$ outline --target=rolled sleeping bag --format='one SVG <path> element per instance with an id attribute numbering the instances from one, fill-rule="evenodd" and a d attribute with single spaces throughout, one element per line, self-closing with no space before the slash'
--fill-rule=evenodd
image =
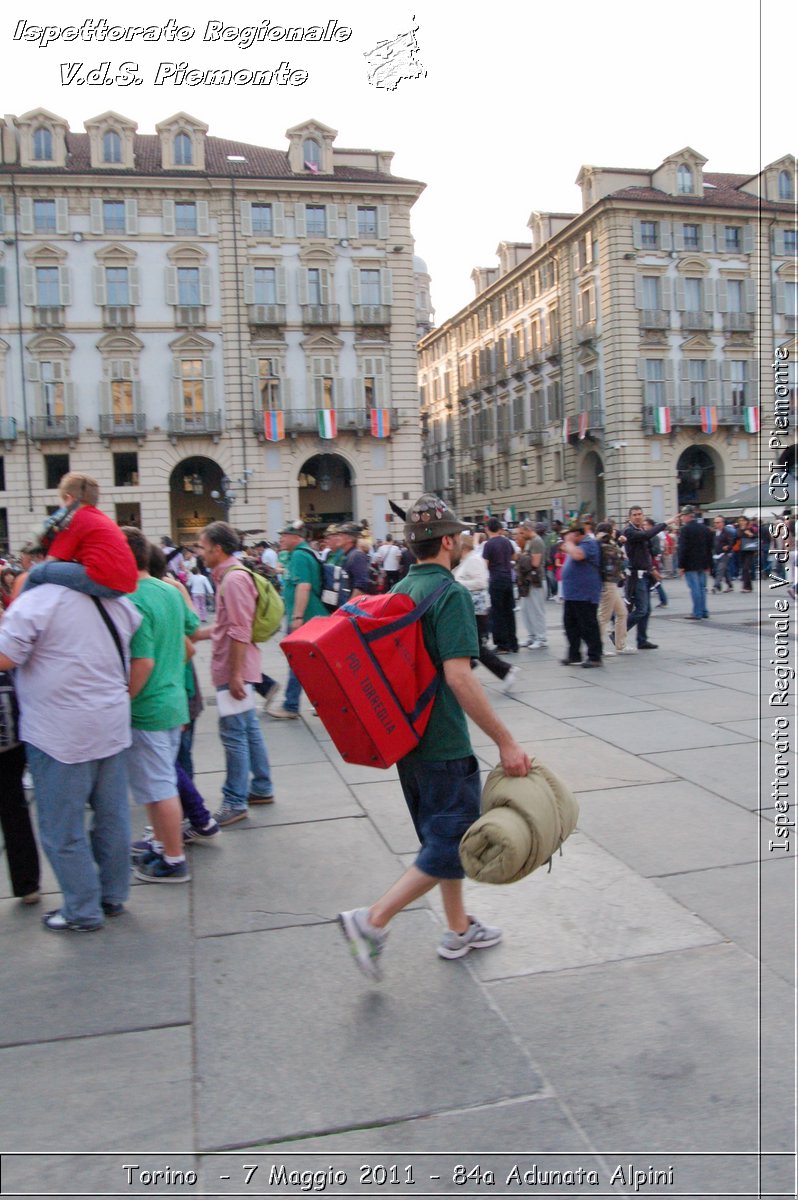
<path id="1" fill-rule="evenodd" d="M 498 765 L 488 776 L 482 792 L 482 815 L 465 833 L 460 844 L 460 857 L 466 876 L 480 882 L 498 884 L 515 882 L 549 861 L 576 826 L 579 809 L 573 794 L 557 776 L 539 762 L 534 762 L 526 777 L 510 777 Z"/>

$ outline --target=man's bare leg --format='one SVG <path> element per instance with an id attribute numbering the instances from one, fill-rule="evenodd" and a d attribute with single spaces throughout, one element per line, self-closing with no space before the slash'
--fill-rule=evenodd
<path id="1" fill-rule="evenodd" d="M 374 928 L 383 929 L 396 914 L 436 886 L 440 886 L 448 927 L 459 934 L 468 930 L 469 920 L 463 905 L 462 880 L 443 880 L 432 877 L 412 865 L 368 911 L 367 919 Z"/>

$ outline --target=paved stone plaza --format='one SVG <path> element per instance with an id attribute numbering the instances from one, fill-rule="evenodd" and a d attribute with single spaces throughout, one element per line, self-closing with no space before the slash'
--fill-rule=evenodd
<path id="1" fill-rule="evenodd" d="M 609 659 L 600 672 L 563 668 L 560 605 L 549 602 L 550 649 L 516 655 L 521 675 L 514 694 L 503 697 L 491 675 L 479 671 L 504 719 L 527 750 L 564 777 L 580 801 L 579 827 L 552 868 L 504 889 L 468 884 L 469 909 L 506 930 L 503 945 L 454 963 L 439 960 L 440 905 L 421 902 L 393 922 L 381 986 L 357 973 L 334 920 L 338 910 L 368 903 L 413 859 L 415 843 L 395 773 L 345 765 L 305 701 L 301 722 L 264 722 L 278 801 L 191 852 L 193 879 L 185 888 L 135 884 L 127 914 L 93 937 L 44 932 L 39 911 L 16 904 L 2 872 L 3 987 L 0 1063 L 5 1104 L 2 1194 L 265 1194 L 270 1163 L 301 1164 L 347 1171 L 347 1183 L 326 1188 L 337 1195 L 515 1194 L 736 1196 L 794 1195 L 794 855 L 767 849 L 774 832 L 772 713 L 758 697 L 772 690 L 772 635 L 764 596 L 710 596 L 711 621 L 692 624 L 684 582 L 670 582 L 671 605 L 653 615 L 649 632 L 660 650 Z M 198 786 L 215 808 L 223 773 L 212 704 L 199 721 L 195 746 Z M 561 1187 L 506 1180 L 517 1163 L 572 1173 Z M 194 1186 L 139 1186 L 139 1168 L 198 1171 Z M 494 1170 L 496 1179 L 451 1180 L 456 1163 Z M 263 651 L 264 669 L 283 679 L 283 657 L 274 643 Z M 476 730 L 473 743 L 486 772 L 495 762 L 494 747 Z M 393 1164 L 396 1177 L 362 1177 L 360 1163 Z M 268 1194 L 301 1194 L 289 1181 Z M 649 1175 L 632 1187 L 631 1166 Z M 46 866 L 43 890 L 58 891 Z M 198 657 L 207 682 L 207 643 Z"/>

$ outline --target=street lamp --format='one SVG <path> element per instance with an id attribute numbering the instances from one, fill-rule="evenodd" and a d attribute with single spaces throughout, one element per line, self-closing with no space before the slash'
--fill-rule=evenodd
<path id="1" fill-rule="evenodd" d="M 210 494 L 212 499 L 224 508 L 224 519 L 229 525 L 230 521 L 230 511 L 237 498 L 236 486 L 246 489 L 249 479 L 254 472 L 250 469 L 245 469 L 242 473 L 243 478 L 241 477 L 234 481 L 225 475 L 222 477 L 220 485 L 221 490 L 213 489 Z"/>

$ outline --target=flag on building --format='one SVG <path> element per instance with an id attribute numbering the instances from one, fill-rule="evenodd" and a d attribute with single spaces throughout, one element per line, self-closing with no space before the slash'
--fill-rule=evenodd
<path id="1" fill-rule="evenodd" d="M 304 167 L 309 171 L 314 174 L 319 174 L 319 168 L 318 164 L 305 160 L 304 163 Z"/>
<path id="2" fill-rule="evenodd" d="M 318 411 L 318 421 L 319 437 L 326 439 L 332 439 L 336 437 L 337 431 L 337 426 L 336 413 L 332 410 L 325 409 Z"/>
<path id="3" fill-rule="evenodd" d="M 707 434 L 711 434 L 717 431 L 717 410 L 715 406 L 704 406 L 700 407 L 701 427 L 702 431 Z"/>
<path id="4" fill-rule="evenodd" d="M 578 422 L 578 434 L 579 440 L 584 440 L 588 429 L 588 414 L 585 410 L 579 413 Z"/>
<path id="5" fill-rule="evenodd" d="M 264 411 L 264 431 L 266 440 L 270 442 L 277 442 L 284 439 L 284 416 L 282 411 Z"/>
<path id="6" fill-rule="evenodd" d="M 372 408 L 370 415 L 372 436 L 376 438 L 387 438 L 390 434 L 390 410 L 386 408 Z"/>
<path id="7" fill-rule="evenodd" d="M 746 406 L 744 412 L 744 426 L 747 433 L 758 433 L 760 430 L 760 414 L 758 406 Z"/>
<path id="8" fill-rule="evenodd" d="M 567 443 L 569 439 L 570 433 L 570 421 L 569 417 L 565 417 L 563 421 L 562 428 L 562 439 L 563 443 Z"/>
<path id="9" fill-rule="evenodd" d="M 655 432 L 659 434 L 667 434 L 671 433 L 671 424 L 670 407 L 666 406 L 654 407 L 654 422 Z"/>

